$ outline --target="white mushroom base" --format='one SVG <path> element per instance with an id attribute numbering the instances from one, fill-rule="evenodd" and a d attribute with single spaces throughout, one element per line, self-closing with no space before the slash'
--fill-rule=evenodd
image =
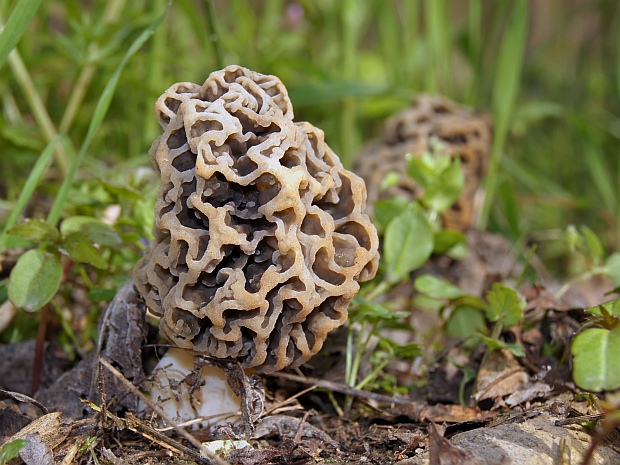
<path id="1" fill-rule="evenodd" d="M 199 377 L 191 376 L 194 372 L 194 359 L 195 353 L 181 349 L 169 349 L 156 366 L 153 372 L 149 390 L 151 400 L 157 404 L 176 424 L 186 423 L 196 420 L 195 425 L 203 427 L 216 426 L 234 422 L 239 419 L 240 405 L 240 400 L 227 383 L 225 374 L 220 368 L 212 366 L 205 366 L 200 369 Z"/>

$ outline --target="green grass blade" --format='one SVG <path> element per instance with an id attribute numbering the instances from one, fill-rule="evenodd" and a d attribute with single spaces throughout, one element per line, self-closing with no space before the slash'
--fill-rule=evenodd
<path id="1" fill-rule="evenodd" d="M 580 137 L 582 142 L 581 146 L 584 154 L 583 158 L 594 183 L 594 185 L 603 201 L 604 205 L 614 213 L 617 209 L 615 188 L 611 176 L 613 172 L 613 167 L 609 166 L 604 150 L 584 122 L 574 125 L 579 129 Z"/>
<path id="2" fill-rule="evenodd" d="M 485 202 L 480 216 L 479 227 L 484 230 L 488 222 L 492 202 L 495 197 L 495 193 L 499 167 L 512 116 L 519 91 L 525 48 L 527 42 L 528 32 L 527 22 L 528 18 L 528 6 L 526 0 L 519 0 L 512 12 L 511 18 L 500 46 L 496 74 L 493 86 L 492 105 L 495 120 L 494 137 L 491 158 L 485 186 Z"/>
<path id="3" fill-rule="evenodd" d="M 218 29 L 217 24 L 217 20 L 212 0 L 205 0 L 204 3 L 206 10 L 206 15 L 209 27 L 210 32 L 210 36 L 209 38 L 212 45 L 214 55 L 216 64 L 218 69 L 224 68 L 224 62 L 223 55 L 219 38 L 220 38 Z"/>
<path id="4" fill-rule="evenodd" d="M 481 0 L 470 0 L 468 12 L 468 27 L 467 31 L 468 39 L 468 54 L 472 70 L 472 76 L 466 101 L 470 105 L 474 106 L 478 104 L 480 99 L 479 92 L 480 86 L 479 77 L 481 73 L 482 41 L 482 5 Z"/>
<path id="5" fill-rule="evenodd" d="M 438 92 L 449 93 L 447 88 L 449 83 L 450 41 L 451 34 L 450 29 L 450 21 L 448 13 L 448 8 L 446 0 L 425 0 L 424 7 L 426 19 L 428 43 L 426 50 L 427 57 L 426 62 L 427 70 L 425 86 L 425 90 L 432 92 Z"/>
<path id="6" fill-rule="evenodd" d="M 14 8 L 4 28 L 0 34 L 0 67 L 4 64 L 5 60 L 16 45 L 24 33 L 27 27 L 36 13 L 43 0 L 20 0 Z"/>
<path id="7" fill-rule="evenodd" d="M 16 222 L 30 200 L 34 191 L 50 162 L 56 144 L 63 136 L 55 136 L 47 145 L 38 158 L 28 177 L 24 186 L 19 195 L 16 203 L 0 235 L 0 254 L 5 247 L 7 238 L 7 232 Z"/>
<path id="8" fill-rule="evenodd" d="M 120 75 L 125 66 L 129 60 L 143 45 L 148 40 L 155 30 L 163 21 L 172 2 L 169 2 L 167 7 L 163 14 L 150 24 L 134 41 L 129 48 L 113 74 L 107 83 L 101 96 L 98 101 L 85 138 L 67 176 L 64 180 L 48 216 L 48 221 L 53 224 L 56 224 L 60 218 L 63 207 L 79 166 L 84 157 L 85 153 L 104 119 L 106 115 L 117 86 Z"/>

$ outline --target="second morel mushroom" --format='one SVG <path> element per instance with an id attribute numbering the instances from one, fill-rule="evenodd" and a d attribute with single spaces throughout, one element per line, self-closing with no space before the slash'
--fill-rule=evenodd
<path id="1" fill-rule="evenodd" d="M 319 351 L 328 333 L 346 321 L 348 304 L 360 288 L 358 282 L 373 278 L 378 264 L 378 241 L 376 231 L 365 212 L 366 190 L 362 179 L 343 168 L 338 158 L 325 142 L 322 131 L 306 122 L 293 122 L 293 111 L 286 89 L 277 77 L 262 75 L 235 65 L 211 74 L 204 84 L 176 83 L 157 100 L 156 113 L 164 132 L 151 147 L 151 156 L 162 177 L 155 208 L 154 238 L 134 272 L 135 285 L 152 312 L 160 317 L 160 332 L 175 346 L 217 358 L 238 360 L 242 366 L 266 373 L 302 364 Z"/>

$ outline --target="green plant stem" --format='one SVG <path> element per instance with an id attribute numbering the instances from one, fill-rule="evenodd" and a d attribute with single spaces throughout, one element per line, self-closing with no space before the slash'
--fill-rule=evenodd
<path id="1" fill-rule="evenodd" d="M 427 69 L 425 86 L 425 90 L 434 93 L 441 91 L 446 92 L 449 81 L 449 73 L 450 49 L 449 45 L 450 33 L 448 25 L 447 4 L 446 0 L 425 0 L 424 7 L 426 24 L 428 28 L 426 53 L 427 53 L 426 65 Z"/>
<path id="2" fill-rule="evenodd" d="M 402 54 L 403 66 L 402 71 L 404 76 L 403 80 L 406 86 L 415 89 L 421 88 L 419 74 L 416 69 L 419 54 L 415 53 L 419 43 L 419 24 L 420 0 L 407 0 L 399 5 L 402 10 L 402 16 L 403 20 L 401 28 L 402 30 L 402 43 L 403 56 Z"/>
<path id="3" fill-rule="evenodd" d="M 478 91 L 480 84 L 478 78 L 481 74 L 482 40 L 482 5 L 481 0 L 470 0 L 468 3 L 468 52 L 473 72 L 466 100 L 468 104 L 474 106 L 479 103 L 479 98 Z"/>
<path id="4" fill-rule="evenodd" d="M 353 324 L 349 323 L 348 327 L 347 336 L 346 348 L 345 361 L 345 384 L 349 385 L 349 381 L 351 377 L 352 364 L 353 358 L 353 341 L 354 331 Z"/>
<path id="5" fill-rule="evenodd" d="M 217 26 L 217 22 L 216 18 L 215 11 L 212 0 L 206 0 L 204 1 L 206 12 L 206 16 L 210 32 L 210 36 L 209 36 L 212 46 L 216 64 L 219 70 L 224 67 L 224 62 L 223 55 L 219 38 L 219 34 Z"/>
<path id="6" fill-rule="evenodd" d="M 371 381 L 376 378 L 381 371 L 388 365 L 388 363 L 394 360 L 394 356 L 390 356 L 383 361 L 375 367 L 371 373 L 359 383 L 354 388 L 361 390 Z"/>
<path id="7" fill-rule="evenodd" d="M 30 108 L 36 121 L 48 143 L 58 136 L 58 134 L 42 100 L 36 89 L 29 73 L 17 50 L 13 50 L 8 57 L 9 64 L 14 75 L 18 83 L 22 89 L 29 103 Z M 63 175 L 67 175 L 71 167 L 71 161 L 74 157 L 67 152 L 68 145 L 56 144 L 55 149 L 55 154 L 58 165 Z"/>
<path id="8" fill-rule="evenodd" d="M 357 71 L 357 41 L 361 24 L 362 8 L 362 3 L 355 0 L 343 0 L 341 3 L 342 39 L 342 75 L 345 82 L 350 83 L 355 79 Z M 355 97 L 347 97 L 342 100 L 341 113 L 341 120 L 340 159 L 345 167 L 349 166 L 353 154 L 357 144 L 357 103 Z"/>
<path id="9" fill-rule="evenodd" d="M 164 81 L 163 76 L 164 60 L 167 38 L 166 29 L 162 27 L 153 35 L 149 56 L 146 83 L 146 88 L 150 98 L 150 92 L 161 88 Z M 144 147 L 148 148 L 152 140 L 156 137 L 159 125 L 153 115 L 153 100 L 148 97 L 145 101 L 143 132 L 143 138 L 142 143 Z M 153 2 L 158 11 L 165 7 L 166 0 L 158 0 Z"/>
<path id="10" fill-rule="evenodd" d="M 393 285 L 389 279 L 384 278 L 380 283 L 363 296 L 365 299 L 371 301 L 375 299 L 386 292 Z"/>
<path id="11" fill-rule="evenodd" d="M 571 288 L 579 283 L 587 280 L 596 275 L 601 275 L 607 273 L 605 267 L 598 266 L 576 276 L 563 284 L 559 290 L 555 293 L 554 297 L 559 299 Z"/>
<path id="12" fill-rule="evenodd" d="M 41 375 L 43 367 L 44 346 L 46 337 L 49 312 L 49 305 L 44 305 L 39 312 L 38 321 L 38 325 L 33 366 L 31 389 L 31 395 L 34 397 L 40 387 Z"/>
<path id="13" fill-rule="evenodd" d="M 491 339 L 498 339 L 500 336 L 503 329 L 503 324 L 500 318 L 494 325 L 491 332 Z M 488 346 L 487 347 L 480 363 L 480 368 L 484 366 L 488 357 L 492 351 Z M 476 376 L 476 380 L 473 386 L 477 386 L 477 380 L 480 373 L 480 369 L 479 369 Z M 473 393 L 475 395 L 475 388 Z"/>
<path id="14" fill-rule="evenodd" d="M 355 356 L 351 362 L 351 354 L 353 351 L 353 334 L 352 325 L 349 326 L 350 336 L 347 341 L 347 370 L 345 373 L 345 383 L 347 386 L 354 387 L 356 383 L 362 358 L 367 349 L 369 343 L 376 330 L 379 323 L 378 321 L 373 324 L 370 330 L 366 330 L 367 321 L 363 321 L 359 332 L 355 346 Z M 344 411 L 348 412 L 352 406 L 353 396 L 346 396 L 345 399 Z"/>

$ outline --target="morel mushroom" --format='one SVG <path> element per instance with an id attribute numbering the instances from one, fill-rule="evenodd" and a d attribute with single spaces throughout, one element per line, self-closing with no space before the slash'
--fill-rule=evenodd
<path id="1" fill-rule="evenodd" d="M 420 196 L 420 187 L 406 174 L 407 170 L 405 153 L 418 157 L 430 149 L 433 139 L 441 142 L 446 152 L 452 156 L 460 156 L 466 181 L 464 190 L 452 209 L 443 213 L 442 217 L 445 227 L 452 229 L 465 230 L 470 227 L 475 216 L 474 199 L 481 180 L 486 171 L 491 149 L 492 137 L 490 123 L 484 116 L 443 97 L 426 95 L 420 95 L 412 102 L 411 106 L 390 118 L 386 124 L 382 138 L 378 143 L 371 145 L 361 152 L 356 159 L 355 168 L 368 185 L 368 199 L 370 204 L 381 198 L 400 197 L 415 199 Z M 382 192 L 381 186 L 384 179 L 390 172 L 399 173 L 398 182 Z"/>
<path id="2" fill-rule="evenodd" d="M 156 113 L 164 132 L 151 147 L 151 155 L 162 179 L 155 207 L 154 238 L 134 272 L 134 280 L 150 311 L 160 316 L 160 332 L 174 345 L 218 358 L 237 359 L 243 367 L 266 373 L 303 364 L 320 349 L 328 333 L 346 321 L 348 304 L 360 288 L 358 282 L 373 278 L 378 264 L 378 241 L 376 231 L 365 213 L 366 191 L 363 180 L 345 169 L 324 140 L 323 133 L 307 122 L 293 123 L 293 111 L 285 86 L 274 76 L 263 75 L 236 65 L 211 74 L 203 85 L 176 83 L 157 100 Z"/>

